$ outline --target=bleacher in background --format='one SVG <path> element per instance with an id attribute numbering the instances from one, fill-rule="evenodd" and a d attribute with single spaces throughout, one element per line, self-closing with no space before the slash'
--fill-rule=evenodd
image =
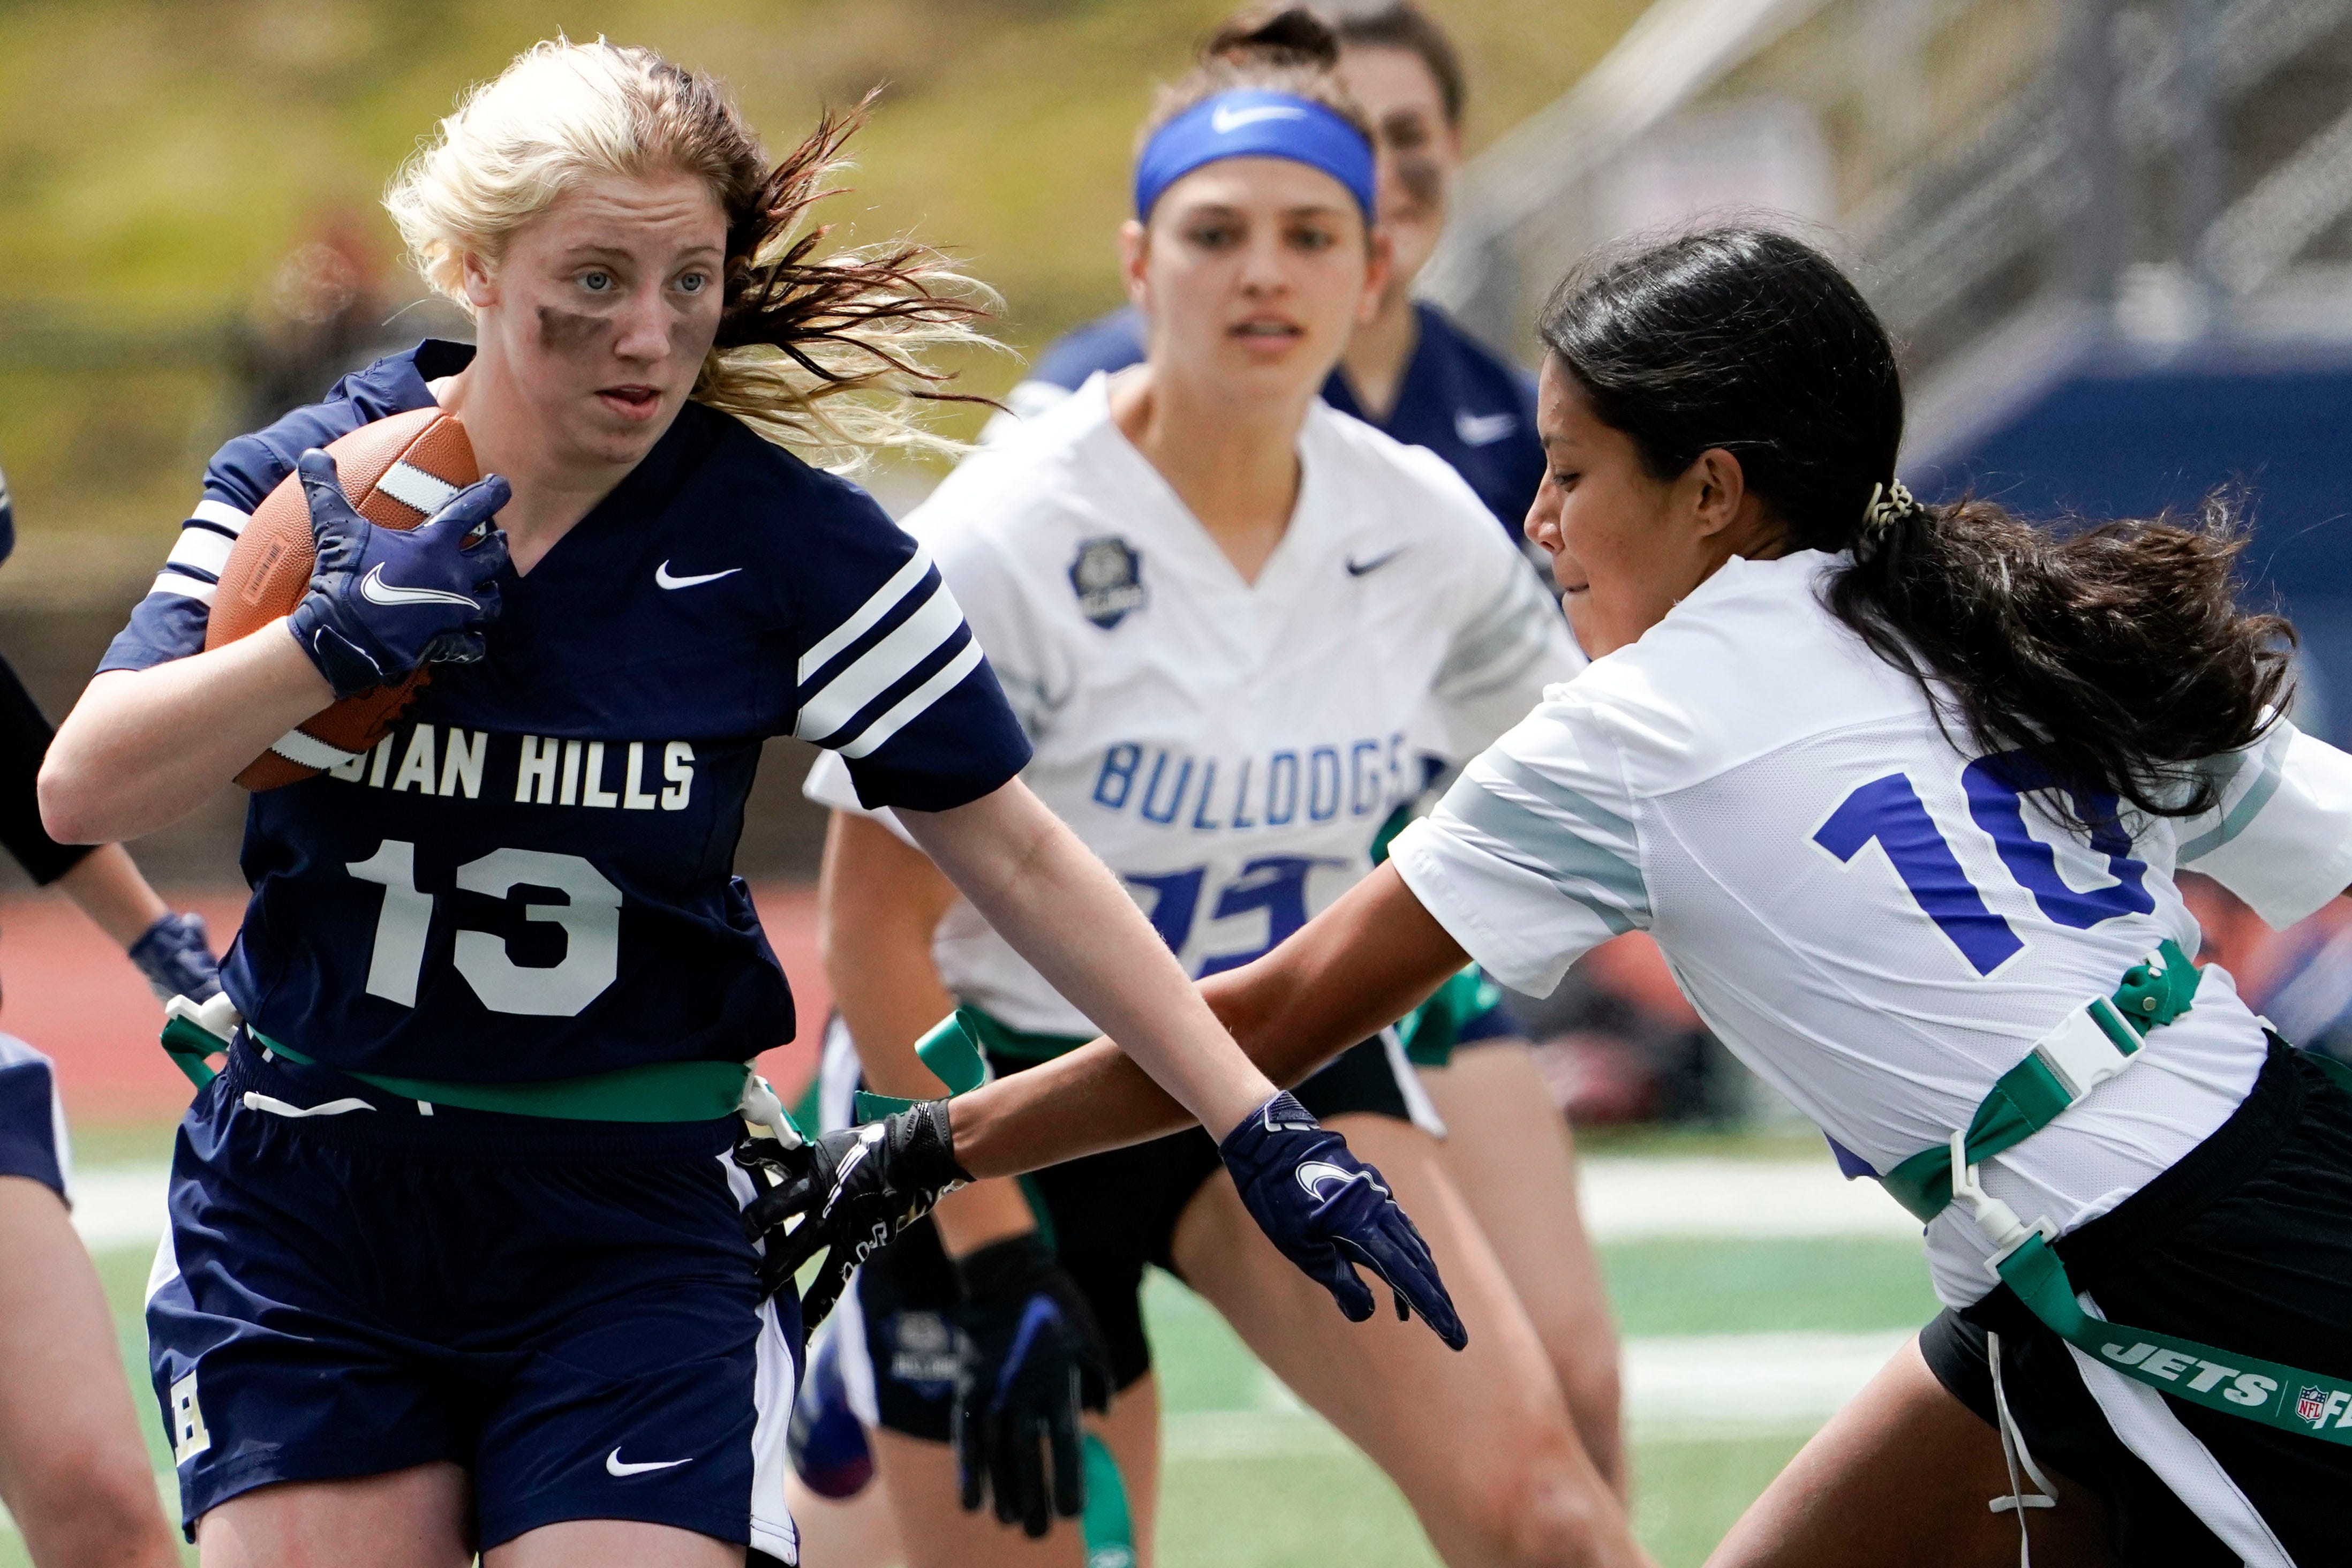
<path id="1" fill-rule="evenodd" d="M 2352 742 L 2352 701 L 2325 702 L 2352 679 L 2352 0 L 1662 0 L 1575 89 L 1488 150 L 1475 164 L 1452 241 L 1427 275 L 1433 292 L 1495 339 L 1533 352 L 1532 324 L 1547 288 L 1575 261 L 1616 237 L 1732 208 L 1766 209 L 1826 245 L 1851 266 L 1904 345 L 1913 410 L 1903 469 L 1923 494 L 1990 493 L 2030 515 L 2129 515 L 2192 505 L 2215 486 L 2242 486 L 2256 524 L 2249 563 L 2260 591 L 2275 591 L 2305 631 L 2314 669 L 2305 717 L 2340 742 Z"/>

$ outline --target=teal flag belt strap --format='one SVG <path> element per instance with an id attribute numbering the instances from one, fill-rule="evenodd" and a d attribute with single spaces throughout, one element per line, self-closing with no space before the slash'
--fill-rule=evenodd
<path id="1" fill-rule="evenodd" d="M 751 1116 L 791 1148 L 802 1140 L 771 1089 L 744 1064 L 711 1060 L 650 1064 L 569 1079 L 510 1084 L 472 1083 L 391 1077 L 338 1068 L 333 1070 L 397 1098 L 452 1108 L 562 1120 L 656 1123 L 706 1121 L 738 1115 Z M 227 1050 L 229 1035 L 239 1024 L 234 1007 L 224 995 L 200 1008 L 177 998 L 167 1009 L 162 1047 L 199 1090 L 217 1075 L 206 1058 Z M 306 1068 L 320 1064 L 300 1052 L 248 1028 L 253 1041 L 275 1055 Z"/>
<path id="2" fill-rule="evenodd" d="M 738 1114 L 751 1074 L 745 1064 L 711 1061 L 652 1063 L 569 1079 L 509 1084 L 469 1083 L 392 1077 L 337 1068 L 332 1069 L 397 1098 L 460 1109 L 562 1120 L 656 1123 L 715 1120 Z M 319 1066 L 311 1058 L 250 1030 L 256 1044 L 300 1066 Z"/>
<path id="3" fill-rule="evenodd" d="M 1996 1250 L 1987 1266 L 2046 1327 L 2074 1346 L 2135 1381 L 2190 1404 L 2333 1443 L 2352 1446 L 2352 1380 L 2225 1352 L 2190 1340 L 2095 1319 L 2084 1310 L 2054 1248 L 2055 1228 L 2046 1217 L 2026 1226 L 2007 1205 L 1985 1193 L 1978 1177 L 1980 1162 L 2022 1142 L 2129 1064 L 2144 1036 L 2189 1010 L 2199 973 L 2178 945 L 2168 940 L 2148 959 L 2132 968 L 2112 998 L 2097 998 L 2077 1009 L 1996 1084 L 1964 1131 L 1955 1131 L 1948 1145 L 1907 1158 L 1885 1178 L 1885 1184 L 1916 1217 L 1929 1221 L 1956 1200 L 1967 1203 Z"/>
<path id="4" fill-rule="evenodd" d="M 1966 1161 L 1974 1165 L 2021 1142 L 2128 1065 L 2146 1034 L 2188 1012 L 2199 981 L 2197 970 L 2176 943 L 2167 939 L 2154 954 L 2128 971 L 2112 998 L 2095 998 L 2073 1011 L 2017 1065 L 2000 1078 L 1975 1113 L 1966 1133 Z M 1885 1189 L 1925 1224 L 1952 1202 L 1949 1151 L 1941 1145 L 1904 1160 L 1882 1179 Z"/>
<path id="5" fill-rule="evenodd" d="M 915 1045 L 919 1059 L 946 1086 L 950 1096 L 969 1092 L 987 1080 L 987 1069 L 982 1049 L 1032 1060 L 1048 1060 L 1090 1042 L 1093 1037 L 1061 1037 L 1014 1030 L 975 1007 L 966 1005 L 929 1030 Z M 855 1097 L 854 1116 L 861 1125 L 911 1108 L 915 1100 L 858 1089 Z"/>

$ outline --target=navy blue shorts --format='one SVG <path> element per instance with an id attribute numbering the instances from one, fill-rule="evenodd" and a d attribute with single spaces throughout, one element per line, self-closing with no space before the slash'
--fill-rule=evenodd
<path id="1" fill-rule="evenodd" d="M 15 1175 L 36 1180 L 66 1198 L 68 1160 L 63 1117 L 52 1064 L 46 1056 L 16 1037 L 0 1034 L 0 1176 Z"/>
<path id="2" fill-rule="evenodd" d="M 563 1520 L 609 1519 L 658 1522 L 738 1542 L 789 1564 L 798 1549 L 784 1498 L 785 1436 L 800 1336 L 796 1301 L 763 1302 L 738 1212 L 753 1189 L 728 1157 L 736 1121 L 657 1125 L 564 1121 L 420 1107 L 372 1090 L 329 1068 L 298 1068 L 239 1041 L 223 1075 L 199 1094 L 175 1142 L 168 1228 L 147 1303 L 152 1378 L 178 1468 L 184 1524 L 246 1490 L 276 1482 L 353 1478 L 448 1460 L 470 1473 L 479 1550 Z"/>

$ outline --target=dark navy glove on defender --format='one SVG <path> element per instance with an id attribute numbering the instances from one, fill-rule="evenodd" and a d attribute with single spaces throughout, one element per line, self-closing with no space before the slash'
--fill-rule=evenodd
<path id="1" fill-rule="evenodd" d="M 1355 1269 L 1368 1267 L 1391 1289 L 1400 1319 L 1415 1310 L 1451 1349 L 1464 1349 L 1467 1337 L 1422 1236 L 1382 1184 L 1377 1169 L 1355 1160 L 1340 1135 L 1321 1126 L 1290 1093 L 1278 1093 L 1224 1137 L 1219 1151 L 1246 1207 L 1272 1243 L 1298 1268 L 1330 1291 L 1343 1314 L 1355 1322 L 1369 1320 L 1374 1310 L 1374 1298 Z"/>
<path id="2" fill-rule="evenodd" d="M 497 616 L 500 603 L 494 578 L 507 560 L 506 538 L 488 522 L 510 499 L 506 479 L 492 474 L 460 492 L 413 531 L 373 526 L 352 507 L 340 488 L 332 458 L 316 448 L 302 453 L 296 468 L 307 499 L 317 559 L 309 592 L 289 618 L 289 629 L 341 700 L 399 680 L 424 663 L 477 661 L 484 655 L 479 627 Z"/>
<path id="3" fill-rule="evenodd" d="M 984 1247 L 954 1265 L 964 1297 L 947 1315 L 959 1333 L 959 1365 L 950 1432 L 958 1460 L 961 1507 L 976 1512 L 991 1492 L 999 1522 L 1019 1523 L 1033 1539 L 1047 1534 L 1053 1516 L 1079 1517 L 1085 1507 L 1082 1409 L 1107 1410 L 1110 1393 L 1110 1359 L 1091 1310 L 1048 1247 L 1034 1232 Z"/>
<path id="4" fill-rule="evenodd" d="M 217 961 L 210 950 L 205 921 L 194 913 L 168 913 L 161 917 L 127 950 L 128 956 L 144 975 L 160 1000 L 167 1001 L 175 995 L 201 1005 L 220 992 Z"/>

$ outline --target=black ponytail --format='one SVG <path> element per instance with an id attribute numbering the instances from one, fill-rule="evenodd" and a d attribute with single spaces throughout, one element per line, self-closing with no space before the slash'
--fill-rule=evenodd
<path id="1" fill-rule="evenodd" d="M 2182 816 L 2210 808 L 2214 786 L 2192 764 L 2255 742 L 2288 693 L 2293 628 L 2280 616 L 2240 612 L 2237 564 L 2245 539 L 2233 506 L 2217 495 L 2194 516 L 2041 529 L 1979 499 L 1927 507 L 1894 484 L 1904 405 L 1892 344 L 1866 301 L 1829 259 L 1794 237 L 1749 226 L 1717 227 L 1592 263 L 1563 281 L 1545 308 L 1538 330 L 1603 423 L 1628 435 L 1654 478 L 1677 478 L 1706 449 L 1727 450 L 1793 549 L 1853 552 L 1854 562 L 1831 580 L 1827 607 L 1884 659 L 1920 682 L 1942 722 L 1955 714 L 1978 752 L 2033 749 L 2078 803 L 2058 814 L 2078 823 L 2088 801 L 2105 796 L 2156 815 Z"/>

